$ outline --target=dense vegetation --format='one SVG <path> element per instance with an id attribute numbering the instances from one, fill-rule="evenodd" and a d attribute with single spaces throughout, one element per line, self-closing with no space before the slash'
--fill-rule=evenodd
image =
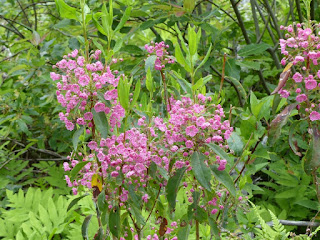
<path id="1" fill-rule="evenodd" d="M 320 203 L 319 173 L 320 159 L 320 114 L 319 107 L 320 71 L 318 65 L 320 42 L 320 13 L 317 1 L 299 0 L 198 1 L 66 0 L 45 1 L 35 0 L 0 0 L 0 187 L 0 239 L 245 239 L 318 239 Z"/>

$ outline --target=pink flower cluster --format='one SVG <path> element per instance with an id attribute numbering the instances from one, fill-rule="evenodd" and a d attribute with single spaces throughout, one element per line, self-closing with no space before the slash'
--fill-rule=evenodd
<path id="1" fill-rule="evenodd" d="M 154 54 L 154 52 L 156 56 L 155 65 L 155 69 L 158 70 L 162 70 L 165 66 L 165 64 L 170 63 L 168 64 L 174 63 L 174 60 L 172 56 L 168 56 L 169 52 L 165 49 L 169 48 L 169 45 L 166 45 L 163 41 L 159 43 L 154 43 L 152 40 L 151 45 L 146 44 L 145 47 L 149 54 Z"/>
<path id="2" fill-rule="evenodd" d="M 189 160 L 194 151 L 201 152 L 208 157 L 207 164 L 212 164 L 214 163 L 219 165 L 219 170 L 224 170 L 227 163 L 225 159 L 221 159 L 212 152 L 206 144 L 209 143 L 215 143 L 225 150 L 229 149 L 226 141 L 230 136 L 233 130 L 228 120 L 223 120 L 225 116 L 223 109 L 220 105 L 210 105 L 211 98 L 199 94 L 198 99 L 199 103 L 194 103 L 190 98 L 182 97 L 181 100 L 176 100 L 171 97 L 171 109 L 169 113 L 170 118 L 166 122 L 163 118 L 155 117 L 153 120 L 154 126 L 149 128 L 152 137 L 160 138 L 157 144 L 163 146 L 164 148 L 159 149 L 159 156 L 155 155 L 152 160 L 158 165 L 168 169 L 169 167 L 169 163 L 174 160 L 174 167 L 178 169 L 186 166 L 190 172 L 192 168 Z M 142 126 L 144 123 L 143 117 L 138 123 Z M 210 162 L 211 156 L 214 156 L 214 162 Z M 212 108 L 212 112 L 208 110 Z"/>
<path id="3" fill-rule="evenodd" d="M 78 56 L 78 50 L 75 50 L 66 56 L 53 67 L 58 69 L 62 74 L 54 72 L 49 73 L 53 81 L 59 81 L 57 84 L 57 91 L 56 91 L 58 102 L 67 109 L 65 113 L 61 112 L 59 114 L 60 120 L 64 122 L 68 130 L 72 131 L 74 128 L 76 123 L 87 127 L 88 134 L 93 124 L 93 116 L 92 112 L 93 108 L 97 112 L 103 112 L 110 116 L 110 124 L 113 129 L 116 126 L 120 127 L 122 118 L 124 117 L 124 110 L 118 102 L 117 89 L 116 90 L 120 76 L 116 77 L 115 75 L 118 71 L 112 72 L 109 67 L 98 60 L 102 51 L 99 50 L 95 51 L 87 62 L 83 56 Z M 102 93 L 103 98 L 99 97 L 98 93 Z"/>
<path id="4" fill-rule="evenodd" d="M 285 35 L 286 39 L 280 39 L 281 53 L 285 56 L 281 61 L 282 65 L 286 65 L 289 61 L 294 65 L 297 72 L 292 77 L 292 78 L 288 91 L 282 88 L 278 93 L 283 97 L 288 98 L 290 94 L 294 95 L 297 102 L 299 111 L 304 115 L 308 116 L 311 121 L 320 120 L 320 102 L 314 93 L 320 89 L 320 70 L 319 66 L 320 52 L 320 24 L 313 24 L 310 22 L 309 26 L 303 23 L 302 24 L 298 23 L 294 25 L 290 25 L 286 27 L 281 26 L 281 29 L 286 31 Z"/>

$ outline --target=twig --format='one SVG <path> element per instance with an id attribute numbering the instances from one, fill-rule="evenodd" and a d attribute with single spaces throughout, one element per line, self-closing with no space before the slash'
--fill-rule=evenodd
<path id="1" fill-rule="evenodd" d="M 301 24 L 303 22 L 303 18 L 300 5 L 300 0 L 295 0 L 297 12 L 298 12 L 299 20 Z"/>
<path id="2" fill-rule="evenodd" d="M 264 0 L 267 11 L 269 12 L 273 21 L 274 26 L 279 38 L 282 38 L 282 36 L 279 25 L 278 26 L 278 21 L 269 3 L 269 0 Z M 274 1 L 273 4 L 274 6 Z"/>
<path id="3" fill-rule="evenodd" d="M 64 161 L 68 161 L 69 159 L 65 157 L 61 157 L 63 158 L 55 158 L 49 159 L 51 158 L 46 159 L 42 158 L 32 159 L 19 159 L 17 160 L 30 161 L 57 161 L 55 162 Z"/>
<path id="4" fill-rule="evenodd" d="M 260 36 L 259 21 L 258 21 L 255 7 L 254 0 L 250 0 L 251 7 L 253 20 L 254 20 L 255 28 L 256 36 Z"/>
<path id="5" fill-rule="evenodd" d="M 15 57 L 16 56 L 24 51 L 31 49 L 29 48 L 25 49 L 24 49 L 16 53 L 9 57 L 3 58 L 5 59 L 0 60 L 0 64 L 1 63 Z"/>
<path id="6" fill-rule="evenodd" d="M 34 15 L 35 26 L 34 27 L 35 31 L 37 31 L 37 16 L 36 5 L 34 4 L 34 0 L 32 0 L 33 5 Z"/>
<path id="7" fill-rule="evenodd" d="M 239 25 L 240 28 L 247 44 L 250 44 L 251 42 L 244 25 L 244 23 L 240 13 L 235 2 L 235 0 L 230 0 L 232 7 L 236 15 Z"/>
<path id="8" fill-rule="evenodd" d="M 316 227 L 320 226 L 320 223 L 318 222 L 301 221 L 287 220 L 279 220 L 279 221 L 282 225 L 293 226 L 307 226 Z M 270 221 L 266 223 L 268 226 L 272 226 L 274 225 L 272 221 Z M 256 228 L 261 228 L 261 225 L 257 225 Z"/>
<path id="9" fill-rule="evenodd" d="M 8 30 L 9 31 L 10 31 L 16 34 L 22 38 L 24 39 L 25 38 L 19 31 L 15 31 L 15 30 L 10 28 L 5 25 L 0 24 L 0 27 L 2 27 Z"/>
<path id="10" fill-rule="evenodd" d="M 210 3 L 216 7 L 223 12 L 229 17 L 236 23 L 239 25 L 239 22 L 226 11 L 217 4 L 209 0 L 206 0 L 206 2 Z"/>
<path id="11" fill-rule="evenodd" d="M 27 21 L 30 27 L 32 27 L 32 26 L 25 11 L 21 4 L 19 0 L 17 0 L 18 3 Z"/>
<path id="12" fill-rule="evenodd" d="M 145 222 L 147 223 L 149 219 L 150 218 L 153 211 L 157 202 L 159 196 L 161 191 L 161 187 L 160 185 L 159 190 L 158 192 L 155 200 L 151 210 Z M 144 226 L 147 226 L 145 225 L 140 229 L 143 230 Z"/>

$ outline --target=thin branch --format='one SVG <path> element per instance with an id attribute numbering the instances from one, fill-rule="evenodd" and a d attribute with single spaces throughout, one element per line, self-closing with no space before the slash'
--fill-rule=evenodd
<path id="1" fill-rule="evenodd" d="M 273 21 L 274 26 L 279 38 L 282 38 L 282 36 L 279 25 L 278 26 L 278 21 L 269 3 L 269 0 L 264 0 L 266 8 L 269 13 L 270 14 Z M 274 1 L 273 4 L 274 6 Z"/>
<path id="2" fill-rule="evenodd" d="M 303 18 L 301 10 L 300 1 L 301 0 L 295 0 L 297 12 L 298 12 L 299 20 L 301 24 L 303 22 Z"/>
<path id="3" fill-rule="evenodd" d="M 8 30 L 9 31 L 10 31 L 16 34 L 22 38 L 24 39 L 25 38 L 20 32 L 10 28 L 5 25 L 0 24 L 0 27 L 2 27 Z"/>
<path id="4" fill-rule="evenodd" d="M 232 7 L 236 15 L 239 25 L 240 28 L 247 44 L 250 44 L 251 42 L 244 25 L 244 23 L 240 13 L 239 10 L 236 5 L 235 0 L 230 0 Z"/>
<path id="5" fill-rule="evenodd" d="M 150 30 L 154 33 L 156 37 L 160 36 L 160 34 L 156 31 L 154 27 L 150 27 Z M 138 17 L 138 19 L 144 21 L 142 22 L 146 22 L 148 20 L 142 17 Z"/>
<path id="6" fill-rule="evenodd" d="M 12 58 L 13 58 L 24 51 L 31 49 L 29 48 L 25 49 L 24 49 L 16 53 L 9 57 L 3 58 L 5 59 L 0 60 L 0 64 L 1 63 L 5 61 L 9 60 Z"/>
<path id="7" fill-rule="evenodd" d="M 16 0 L 18 3 L 27 21 L 30 27 L 32 27 L 32 24 L 31 24 L 25 11 L 19 0 Z"/>
<path id="8" fill-rule="evenodd" d="M 282 225 L 293 226 L 304 226 L 304 227 L 308 226 L 312 227 L 316 227 L 320 226 L 320 223 L 318 222 L 299 221 L 289 220 L 279 220 L 279 221 Z M 272 221 L 265 223 L 269 226 L 273 226 L 274 225 Z M 258 225 L 255 227 L 260 228 L 261 228 L 261 225 Z"/>
<path id="9" fill-rule="evenodd" d="M 34 27 L 35 31 L 37 31 L 37 16 L 36 5 L 34 4 L 34 0 L 32 0 L 33 5 L 34 15 L 35 26 Z"/>
<path id="10" fill-rule="evenodd" d="M 217 4 L 209 0 L 205 0 L 209 3 L 210 3 L 216 7 L 223 12 L 236 23 L 239 25 L 239 22 L 226 11 Z"/>
<path id="11" fill-rule="evenodd" d="M 14 23 L 15 23 L 23 27 L 32 32 L 33 32 L 33 29 L 25 25 L 24 24 L 11 19 L 9 19 L 5 17 L 2 15 L 0 15 L 0 19 L 1 18 L 5 20 L 9 23 L 10 23 L 11 26 L 13 22 Z"/>
<path id="12" fill-rule="evenodd" d="M 258 21 L 255 7 L 254 0 L 250 0 L 250 2 L 252 13 L 253 18 L 255 26 L 255 30 L 256 36 L 261 36 L 260 33 L 259 25 L 259 21 Z M 265 29 L 264 30 L 265 32 Z"/>

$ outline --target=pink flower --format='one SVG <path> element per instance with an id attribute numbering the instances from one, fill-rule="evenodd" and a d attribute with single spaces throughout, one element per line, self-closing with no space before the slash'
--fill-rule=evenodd
<path id="1" fill-rule="evenodd" d="M 185 144 L 187 148 L 192 148 L 194 145 L 192 141 L 188 140 L 187 140 Z"/>
<path id="2" fill-rule="evenodd" d="M 303 76 L 299 73 L 298 72 L 293 75 L 293 80 L 298 83 L 301 82 L 302 82 Z"/>
<path id="3" fill-rule="evenodd" d="M 95 150 L 97 147 L 97 143 L 95 141 L 91 141 L 88 143 L 88 147 L 92 150 Z"/>
<path id="4" fill-rule="evenodd" d="M 89 121 L 93 119 L 93 114 L 90 112 L 86 112 L 84 115 L 84 119 Z"/>
<path id="5" fill-rule="evenodd" d="M 186 128 L 186 135 L 193 137 L 197 134 L 199 130 L 193 125 L 189 126 Z"/>
<path id="6" fill-rule="evenodd" d="M 74 124 L 70 121 L 66 120 L 68 121 L 65 121 L 65 123 L 67 130 L 72 131 L 74 128 Z"/>
<path id="7" fill-rule="evenodd" d="M 142 196 L 142 200 L 146 203 L 148 202 L 149 195 L 148 194 L 144 194 L 146 195 Z"/>
<path id="8" fill-rule="evenodd" d="M 105 109 L 105 104 L 100 102 L 97 102 L 94 107 L 95 111 L 98 112 L 103 112 Z"/>
<path id="9" fill-rule="evenodd" d="M 219 211 L 217 209 L 213 209 L 211 212 L 212 215 L 213 213 L 213 215 L 217 213 Z"/>
<path id="10" fill-rule="evenodd" d="M 306 101 L 307 100 L 307 96 L 305 94 L 301 94 L 296 97 L 296 101 L 300 103 Z"/>
<path id="11" fill-rule="evenodd" d="M 311 112 L 309 117 L 311 121 L 313 121 L 320 120 L 320 113 L 316 112 L 317 111 L 313 111 Z"/>
<path id="12" fill-rule="evenodd" d="M 305 86 L 307 90 L 311 90 L 317 87 L 317 81 L 315 80 L 306 80 L 305 82 Z"/>

